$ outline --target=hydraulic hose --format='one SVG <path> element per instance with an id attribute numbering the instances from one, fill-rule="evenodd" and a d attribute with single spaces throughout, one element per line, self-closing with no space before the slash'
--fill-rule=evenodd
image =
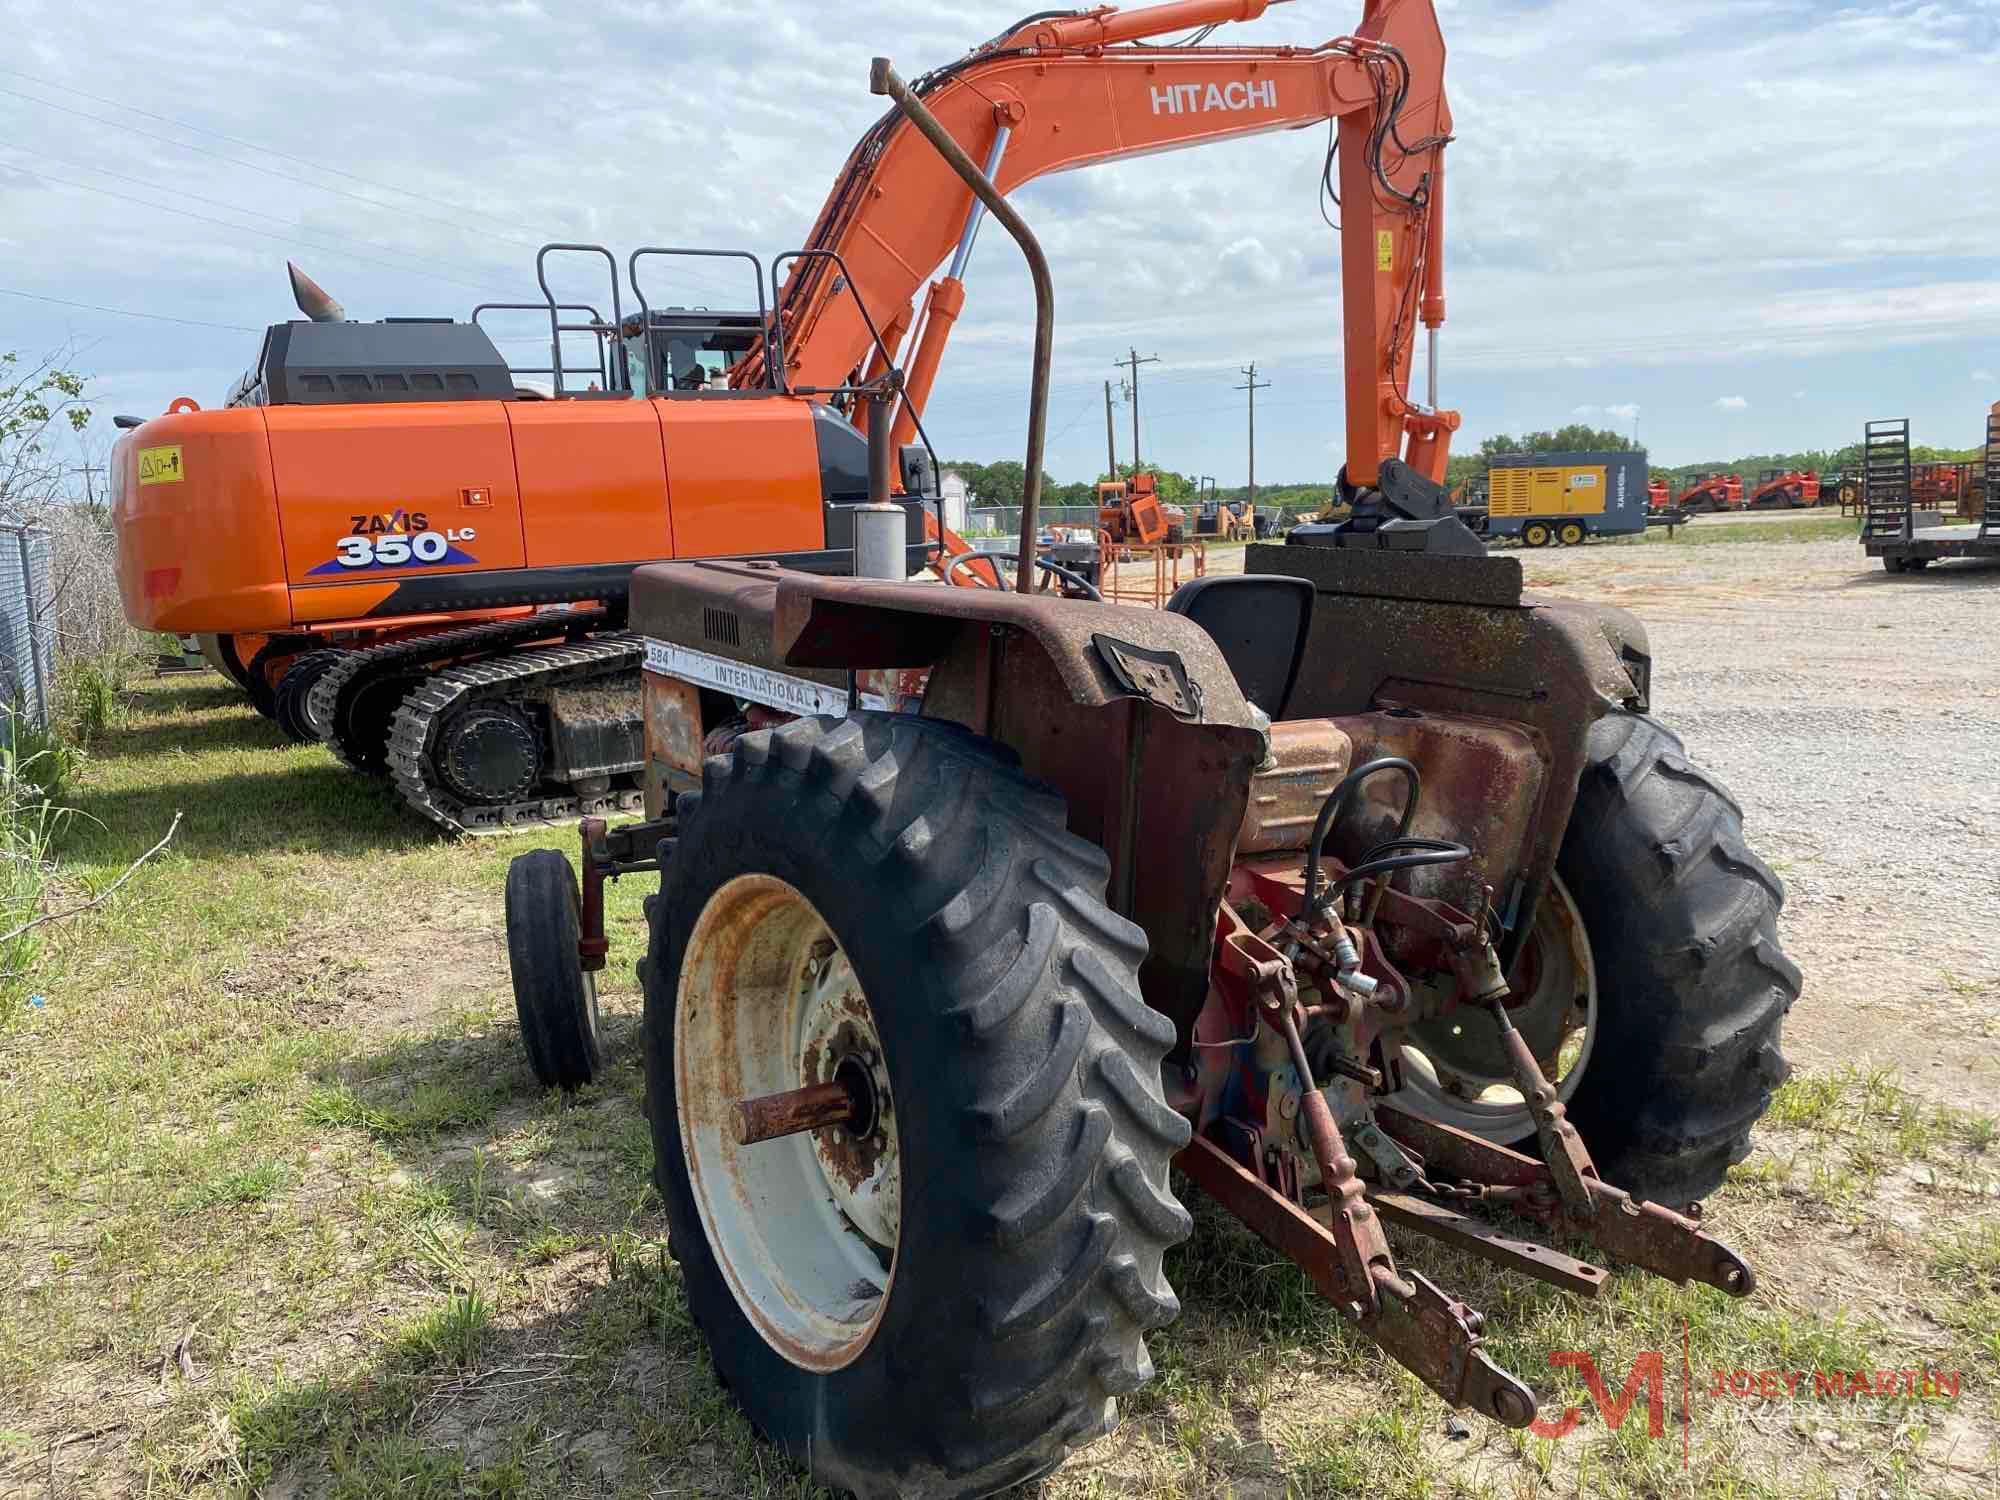
<path id="1" fill-rule="evenodd" d="M 1408 794 L 1398 829 L 1398 839 L 1407 837 L 1421 797 L 1421 776 L 1415 765 L 1403 757 L 1380 757 L 1350 771 L 1324 799 L 1314 823 L 1308 847 L 1305 871 L 1305 914 L 1308 920 L 1327 904 L 1319 892 L 1320 859 L 1322 847 L 1355 790 L 1369 777 L 1388 770 L 1400 771 L 1407 778 Z"/>

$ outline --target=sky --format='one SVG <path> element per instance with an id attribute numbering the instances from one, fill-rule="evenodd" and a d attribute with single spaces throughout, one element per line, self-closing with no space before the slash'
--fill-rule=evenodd
<path id="1" fill-rule="evenodd" d="M 1027 3 L 805 5 L 798 0 L 342 1 L 148 0 L 144 5 L 0 1 L 0 350 L 69 347 L 109 412 L 155 413 L 180 394 L 218 405 L 271 322 L 294 316 L 283 263 L 295 258 L 356 317 L 467 314 L 477 301 L 535 299 L 534 249 L 546 240 L 743 247 L 767 256 L 802 242 L 849 148 L 882 111 L 866 80 L 878 51 L 911 78 L 1009 26 Z M 1737 0 L 1638 5 L 1550 0 L 1439 0 L 1453 113 L 1440 398 L 1465 416 L 1456 443 L 1579 420 L 1636 434 L 1660 465 L 1851 443 L 1871 418 L 1909 416 L 1916 443 L 1972 445 L 2000 391 L 2000 0 L 1853 5 Z M 1240 484 L 1248 459 L 1242 367 L 1258 366 L 1257 475 L 1266 482 L 1328 479 L 1341 460 L 1338 253 L 1315 196 L 1326 134 L 1308 128 L 1040 178 L 1013 195 L 1050 254 L 1058 300 L 1048 468 L 1061 479 L 1089 478 L 1104 465 L 1103 384 L 1130 348 L 1159 360 L 1140 369 L 1141 454 L 1147 461 Z M 989 225 L 967 271 L 968 300 L 926 421 L 946 459 L 1019 458 L 1024 438 L 1033 298 L 1015 246 Z M 1229 33 L 1252 43 L 1319 42 L 1353 27 L 1360 0 L 1294 0 Z M 738 290 L 710 272 L 648 296 L 726 306 Z M 503 354 L 543 363 L 532 317 L 506 324 Z M 1130 459 L 1130 408 L 1118 405 L 1118 457 Z M 558 290 L 603 295 L 578 271 Z"/>

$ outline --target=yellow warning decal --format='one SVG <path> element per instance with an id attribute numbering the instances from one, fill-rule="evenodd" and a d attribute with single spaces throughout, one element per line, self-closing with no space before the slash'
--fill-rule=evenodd
<path id="1" fill-rule="evenodd" d="M 1379 228 L 1376 233 L 1377 271 L 1387 272 L 1393 270 L 1393 231 Z"/>
<path id="2" fill-rule="evenodd" d="M 182 482 L 185 478 L 182 449 L 179 444 L 141 449 L 138 454 L 138 483 L 144 485 Z"/>

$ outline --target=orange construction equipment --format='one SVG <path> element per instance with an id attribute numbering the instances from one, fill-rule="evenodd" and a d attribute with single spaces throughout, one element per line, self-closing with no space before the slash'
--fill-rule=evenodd
<path id="1" fill-rule="evenodd" d="M 1821 488 L 1819 476 L 1815 470 L 1767 468 L 1760 473 L 1758 481 L 1745 502 L 1745 509 L 1786 507 L 1801 508 L 1815 506 L 1820 502 Z"/>
<path id="2" fill-rule="evenodd" d="M 1910 486 L 1912 505 L 1918 510 L 1929 510 L 1963 519 L 1977 519 L 1977 513 L 1974 507 L 1975 473 L 1978 466 L 1968 462 L 1939 461 L 1912 464 Z"/>
<path id="3" fill-rule="evenodd" d="M 1097 486 L 1099 531 L 1114 544 L 1152 544 L 1167 541 L 1169 532 L 1168 521 L 1157 495 L 1156 476 L 1141 471 L 1130 478 L 1101 482 Z"/>
<path id="4" fill-rule="evenodd" d="M 876 412 L 892 423 L 888 485 L 905 496 L 913 562 L 966 549 L 927 504 L 936 467 L 914 438 L 964 295 L 963 275 L 984 210 L 905 118 L 892 110 L 869 129 L 844 166 L 804 247 L 765 268 L 748 252 L 640 249 L 623 268 L 603 246 L 546 246 L 536 261 L 543 302 L 549 325 L 551 364 L 511 371 L 474 320 L 353 323 L 311 283 L 294 284 L 309 321 L 276 324 L 224 410 L 199 410 L 191 400 L 125 434 L 114 459 L 121 587 L 128 617 L 143 628 L 214 636 L 247 668 L 244 644 L 255 639 L 259 698 L 361 770 L 393 775 L 409 802 L 448 827 L 473 828 L 631 806 L 639 764 L 636 684 L 641 645 L 620 630 L 632 567 L 670 557 L 793 554 L 828 573 L 852 567 L 854 506 L 871 492 L 863 428 Z M 1178 0 L 1154 7 L 1037 17 L 917 80 L 916 93 L 1005 192 L 1047 173 L 1255 133 L 1338 122 L 1323 177 L 1354 210 L 1340 220 L 1347 463 L 1340 486 L 1356 537 L 1408 546 L 1415 528 L 1456 525 L 1439 489 L 1458 415 L 1437 406 L 1435 357 L 1427 401 L 1407 392 L 1418 323 L 1435 343 L 1442 320 L 1443 149 L 1452 125 L 1441 87 L 1443 44 L 1429 0 L 1368 0 L 1356 34 L 1300 47 L 1145 41 L 1262 15 L 1266 0 Z M 742 310 L 716 313 L 654 307 L 639 286 L 643 258 L 696 255 L 745 268 Z M 603 259 L 610 310 L 558 303 L 544 266 L 558 252 Z M 604 686 L 633 683 L 630 710 L 611 712 Z M 576 339 L 595 340 L 582 369 L 564 362 Z M 976 584 L 991 566 L 974 562 L 953 579 Z M 947 265 L 916 307 L 926 268 Z M 514 376 L 548 376 L 546 392 Z"/>
<path id="5" fill-rule="evenodd" d="M 1740 474 L 1711 473 L 1688 485 L 1674 501 L 1683 512 L 1696 513 L 1741 509 L 1743 502 L 1743 486 Z"/>

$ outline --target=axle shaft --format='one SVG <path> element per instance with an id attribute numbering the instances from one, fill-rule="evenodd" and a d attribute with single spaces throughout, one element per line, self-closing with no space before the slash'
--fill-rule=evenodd
<path id="1" fill-rule="evenodd" d="M 744 1146 L 824 1128 L 853 1125 L 866 1107 L 845 1082 L 838 1079 L 789 1091 L 738 1101 L 737 1106 L 736 1141 Z"/>

